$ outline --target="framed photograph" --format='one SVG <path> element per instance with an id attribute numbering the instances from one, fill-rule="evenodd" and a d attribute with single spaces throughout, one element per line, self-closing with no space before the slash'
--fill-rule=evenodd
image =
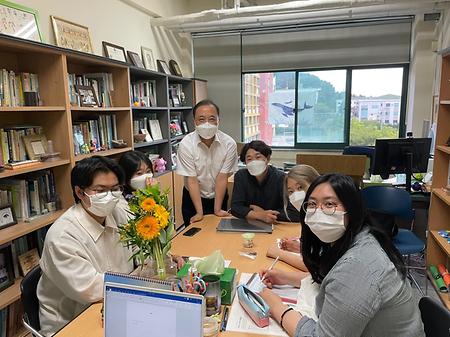
<path id="1" fill-rule="evenodd" d="M 169 61 L 169 66 L 172 74 L 181 77 L 182 75 L 180 68 L 178 64 L 175 60 L 174 61 L 173 59 Z"/>
<path id="2" fill-rule="evenodd" d="M 8 287 L 14 283 L 14 269 L 12 255 L 11 244 L 0 245 L 0 292 Z"/>
<path id="3" fill-rule="evenodd" d="M 40 256 L 39 258 L 38 249 L 34 248 L 21 255 L 18 256 L 18 259 L 22 274 L 22 276 L 25 276 L 30 271 L 37 265 L 39 264 Z"/>
<path id="4" fill-rule="evenodd" d="M 24 136 L 23 139 L 24 144 L 27 155 L 28 155 L 29 159 L 34 160 L 38 160 L 47 153 L 47 147 L 48 143 L 45 135 L 41 134 L 37 135 L 32 135 Z"/>
<path id="5" fill-rule="evenodd" d="M 157 60 L 158 67 L 159 71 L 164 73 L 168 75 L 172 75 L 171 74 L 170 70 L 166 62 L 162 60 Z"/>
<path id="6" fill-rule="evenodd" d="M 145 142 L 152 142 L 153 140 L 148 130 L 144 128 L 145 129 L 140 129 L 141 133 L 145 135 Z"/>
<path id="7" fill-rule="evenodd" d="M 150 48 L 144 47 L 142 45 L 141 50 L 142 58 L 145 68 L 149 70 L 157 71 L 155 61 L 152 50 Z"/>
<path id="8" fill-rule="evenodd" d="M 93 53 L 92 43 L 88 27 L 83 26 L 66 20 L 55 16 L 51 16 L 52 23 L 55 37 L 56 45 L 60 47 L 66 48 L 82 52 Z"/>
<path id="9" fill-rule="evenodd" d="M 144 68 L 146 68 L 145 67 L 139 55 L 140 54 L 134 53 L 136 52 L 127 51 L 128 57 L 131 63 L 132 64 L 137 67 Z"/>
<path id="10" fill-rule="evenodd" d="M 4 206 L 0 207 L 0 229 L 4 229 L 5 228 L 13 225 L 17 223 L 17 221 L 12 205 L 9 204 Z"/>
<path id="11" fill-rule="evenodd" d="M 42 42 L 42 38 L 39 26 L 38 14 L 36 10 L 17 4 L 8 1 L 0 0 L 0 33 L 16 37 L 30 40 L 38 42 Z"/>
<path id="12" fill-rule="evenodd" d="M 99 103 L 94 90 L 93 86 L 89 86 L 75 85 L 75 87 L 76 91 L 80 98 L 80 105 L 83 107 L 98 107 Z"/>
<path id="13" fill-rule="evenodd" d="M 123 47 L 116 45 L 110 43 L 105 41 L 102 41 L 103 48 L 104 50 L 105 56 L 111 59 L 122 62 L 127 63 L 126 55 L 125 50 Z"/>

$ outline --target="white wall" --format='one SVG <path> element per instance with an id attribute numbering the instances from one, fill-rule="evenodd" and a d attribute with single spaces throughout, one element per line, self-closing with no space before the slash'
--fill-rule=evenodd
<path id="1" fill-rule="evenodd" d="M 137 9 L 125 1 L 117 0 L 79 0 L 75 1 L 67 0 L 16 0 L 16 2 L 39 11 L 41 33 L 45 42 L 54 44 L 54 37 L 50 17 L 52 15 L 89 27 L 91 37 L 95 54 L 103 55 L 102 41 L 107 41 L 122 46 L 126 49 L 140 53 L 141 45 L 152 49 L 155 59 L 162 59 L 167 61 L 173 59 L 177 61 L 184 76 L 188 77 L 192 76 L 191 39 L 189 35 L 175 33 L 159 28 L 151 27 L 149 14 Z M 146 5 L 149 10 L 161 11 L 164 16 L 178 14 L 186 9 L 178 5 L 184 1 L 176 0 L 165 1 L 155 0 L 127 0 L 130 4 Z"/>

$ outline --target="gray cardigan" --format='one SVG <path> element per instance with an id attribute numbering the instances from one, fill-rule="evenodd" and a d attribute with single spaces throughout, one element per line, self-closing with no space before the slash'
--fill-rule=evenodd
<path id="1" fill-rule="evenodd" d="M 423 337 L 424 333 L 418 306 L 412 295 L 412 290 L 409 283 L 403 280 L 375 238 L 366 229 L 357 235 L 354 242 L 347 252 L 340 258 L 324 279 L 316 299 L 316 312 L 319 318 L 317 322 L 306 316 L 302 317 L 297 325 L 295 337 L 354 337 L 358 336 L 369 337 Z"/>

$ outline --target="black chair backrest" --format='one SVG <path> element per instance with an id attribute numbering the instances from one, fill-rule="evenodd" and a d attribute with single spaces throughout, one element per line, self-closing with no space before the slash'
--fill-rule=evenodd
<path id="1" fill-rule="evenodd" d="M 41 274 L 41 269 L 39 265 L 38 265 L 28 272 L 21 282 L 21 298 L 24 310 L 25 317 L 29 324 L 36 330 L 40 330 L 39 311 L 39 303 L 37 295 L 37 287 Z"/>
<path id="2" fill-rule="evenodd" d="M 421 314 L 422 320 L 424 327 L 426 337 L 450 337 L 450 312 L 442 303 L 437 300 L 430 297 L 422 297 L 419 302 L 419 307 Z"/>

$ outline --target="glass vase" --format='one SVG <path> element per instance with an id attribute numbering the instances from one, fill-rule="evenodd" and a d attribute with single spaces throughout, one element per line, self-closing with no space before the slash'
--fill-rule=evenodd
<path id="1" fill-rule="evenodd" d="M 156 274 L 155 276 L 160 279 L 164 280 L 167 278 L 165 261 L 165 257 L 162 251 L 162 249 L 161 244 L 159 240 L 155 240 L 154 249 L 153 248 L 155 262 L 156 264 Z"/>

